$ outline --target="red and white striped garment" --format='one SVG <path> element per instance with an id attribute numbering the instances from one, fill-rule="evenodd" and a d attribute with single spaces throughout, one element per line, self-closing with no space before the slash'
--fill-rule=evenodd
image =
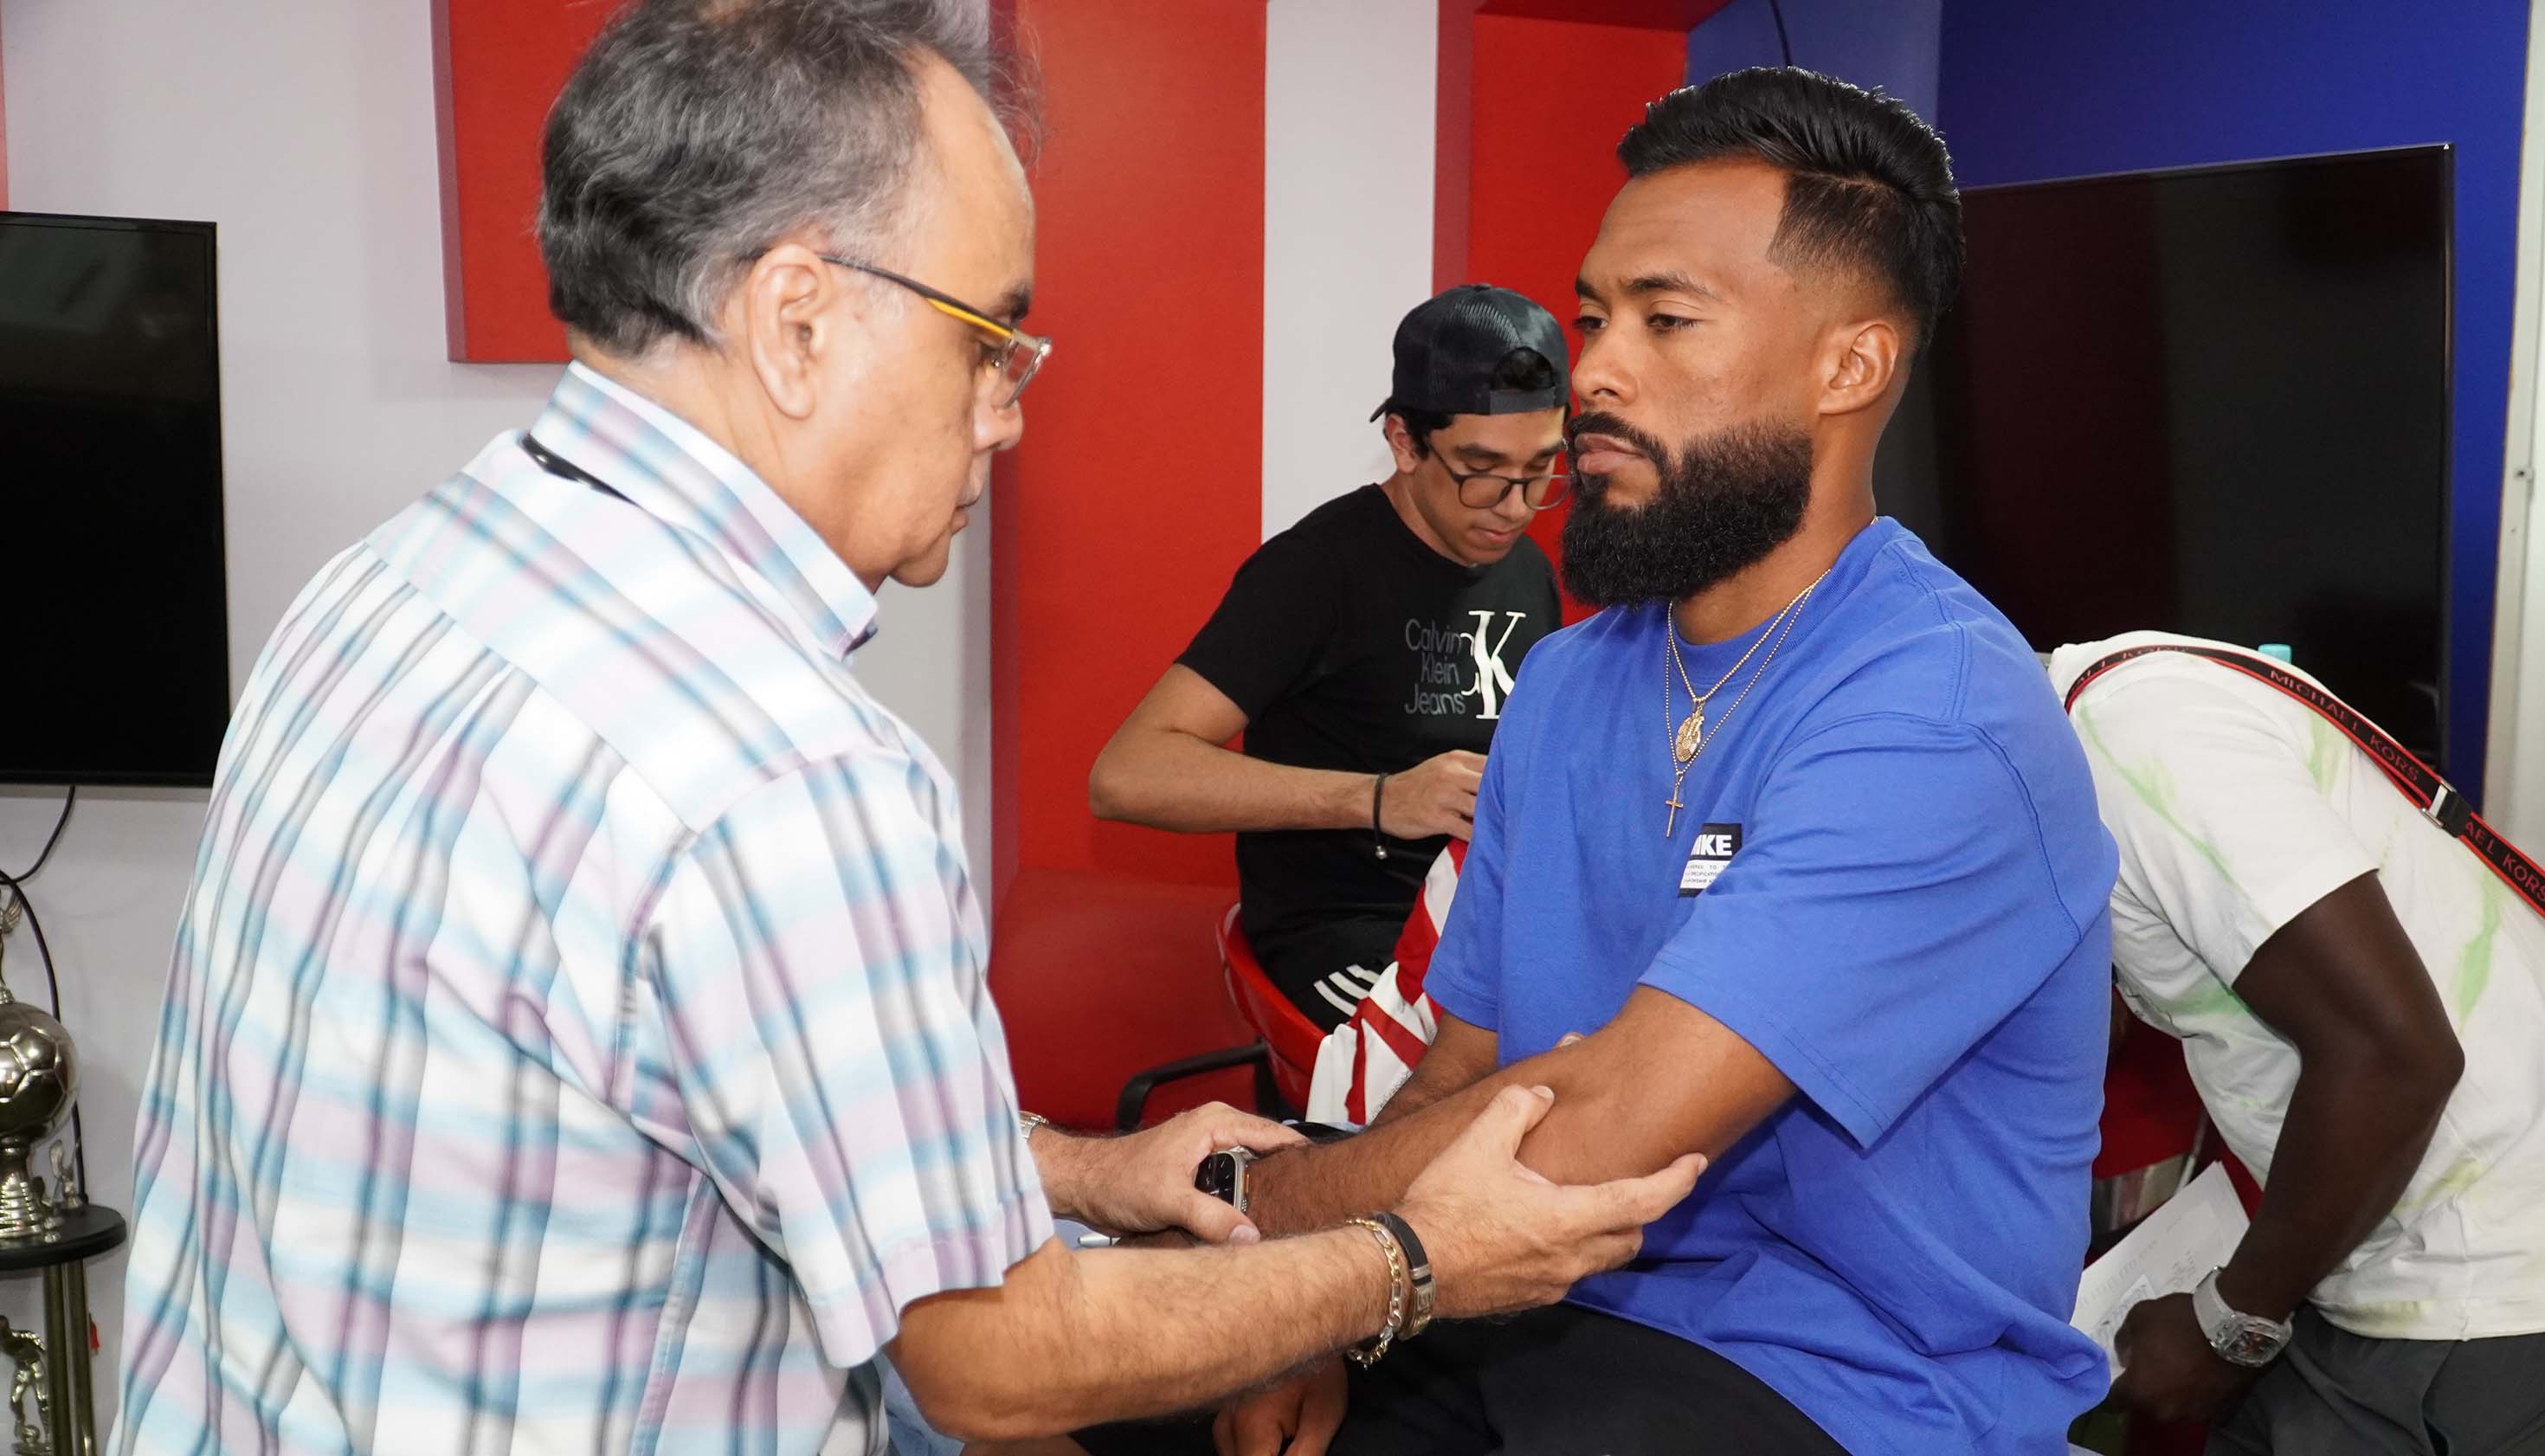
<path id="1" fill-rule="evenodd" d="M 1395 957 L 1350 1018 L 1324 1038 L 1314 1066 L 1306 1115 L 1312 1121 L 1356 1125 L 1367 1123 L 1406 1081 L 1437 1032 L 1437 1006 L 1423 990 L 1424 980 L 1445 925 L 1467 849 L 1466 843 L 1453 841 L 1430 868 L 1423 892 L 1397 943 Z"/>

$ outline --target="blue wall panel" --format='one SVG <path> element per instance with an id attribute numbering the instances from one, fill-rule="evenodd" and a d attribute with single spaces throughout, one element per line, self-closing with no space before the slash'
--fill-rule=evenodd
<path id="1" fill-rule="evenodd" d="M 1795 64 L 1869 89 L 1879 88 L 1907 103 L 1916 113 L 1932 121 L 1937 105 L 1939 34 L 1943 0 L 1784 0 L 1782 9 Z M 1782 63 L 1774 17 L 1766 0 L 1734 0 L 1690 33 L 1688 49 L 1690 81 L 1749 67 Z"/>
<path id="2" fill-rule="evenodd" d="M 1965 186 L 2436 142 L 2456 147 L 2453 447 L 2448 618 L 2448 760 L 2458 785 L 2480 799 L 2507 399 L 2527 8 L 2520 0 L 2453 0 L 2441 6 L 2388 0 L 2150 0 L 2128 6 L 2020 0 L 1948 0 L 1942 11 L 1935 114 Z"/>

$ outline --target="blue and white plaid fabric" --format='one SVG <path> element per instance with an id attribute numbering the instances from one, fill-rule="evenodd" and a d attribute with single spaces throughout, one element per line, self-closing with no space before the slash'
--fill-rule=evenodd
<path id="1" fill-rule="evenodd" d="M 1051 1234 L 985 976 L 985 939 L 948 780 L 929 750 L 861 688 L 848 663 L 875 615 L 871 595 L 762 480 L 672 415 L 579 366 L 569 371 L 532 434 L 608 489 L 542 471 L 512 436 L 327 566 L 287 613 L 253 672 L 224 746 L 141 1109 L 118 1449 L 123 1452 L 880 1451 L 877 1352 L 911 1300 L 993 1282 Z"/>

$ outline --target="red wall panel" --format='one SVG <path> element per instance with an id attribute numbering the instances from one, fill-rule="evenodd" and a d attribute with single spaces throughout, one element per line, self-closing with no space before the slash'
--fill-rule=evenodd
<path id="1" fill-rule="evenodd" d="M 1038 220 L 1035 329 L 1055 338 L 1055 356 L 1027 398 L 1028 429 L 1023 446 L 1004 461 L 994 493 L 996 732 L 1003 758 L 998 818 L 1016 835 L 998 858 L 1022 876 L 1039 869 L 1101 870 L 1149 879 L 1234 886 L 1228 843 L 1094 822 L 1087 805 L 1087 774 L 1102 745 L 1212 607 L 1260 534 L 1266 0 L 1015 0 L 1019 39 L 1038 59 L 1045 137 L 1034 171 Z"/>
<path id="2" fill-rule="evenodd" d="M 1251 1038 L 1220 984 L 1210 930 L 1235 891 L 1230 842 L 1096 823 L 1087 802 L 1087 773 L 1104 743 L 1211 608 L 1261 532 L 1266 0 L 1015 0 L 1004 7 L 1019 46 L 1036 58 L 1045 135 L 1033 172 L 1038 214 L 1034 329 L 1055 339 L 1055 355 L 1028 397 L 1026 439 L 997 464 L 992 494 L 996 935 L 991 975 L 1025 1103 L 1070 1124 L 1101 1125 L 1131 1071 Z M 1242 1070 L 1173 1085 L 1150 1104 L 1153 1117 L 1210 1096 L 1245 1104 L 1251 1086 Z"/>
<path id="3" fill-rule="evenodd" d="M 1485 15 L 1546 19 L 1598 25 L 1632 27 L 1677 33 L 1684 45 L 1685 34 L 1722 9 L 1730 0 L 1486 0 L 1479 10 Z"/>
<path id="4" fill-rule="evenodd" d="M 583 0 L 434 0 L 435 71 L 441 152 L 447 321 L 451 359 L 467 362 L 561 362 L 567 358 L 563 330 L 548 313 L 545 276 L 534 235 L 539 189 L 539 140 L 547 111 L 585 48 L 616 7 Z"/>
<path id="5" fill-rule="evenodd" d="M 1470 188 L 1474 166 L 1474 123 L 1473 120 L 1475 16 L 1479 0 L 1439 0 L 1437 56 L 1433 281 L 1436 293 L 1468 280 L 1468 234 L 1470 222 Z"/>
<path id="6" fill-rule="evenodd" d="M 1473 18 L 1471 96 L 1491 103 L 1467 107 L 1470 129 L 1465 277 L 1440 282 L 1484 281 L 1523 292 L 1568 322 L 1575 316 L 1573 282 L 1624 174 L 1613 150 L 1648 103 L 1684 83 L 1686 35 L 1683 32 L 1484 14 Z M 1530 532 L 1551 555 L 1558 554 L 1562 508 L 1540 515 Z M 1583 614 L 1568 599 L 1568 617 Z M 1444 97 L 1455 83 L 1443 77 Z"/>

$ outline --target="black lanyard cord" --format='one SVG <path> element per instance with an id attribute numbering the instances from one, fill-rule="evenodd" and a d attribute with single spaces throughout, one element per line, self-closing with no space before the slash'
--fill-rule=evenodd
<path id="1" fill-rule="evenodd" d="M 545 472 L 557 477 L 577 482 L 620 500 L 626 499 L 621 493 L 585 470 L 547 448 L 533 436 L 525 434 L 522 442 L 526 454 Z"/>

